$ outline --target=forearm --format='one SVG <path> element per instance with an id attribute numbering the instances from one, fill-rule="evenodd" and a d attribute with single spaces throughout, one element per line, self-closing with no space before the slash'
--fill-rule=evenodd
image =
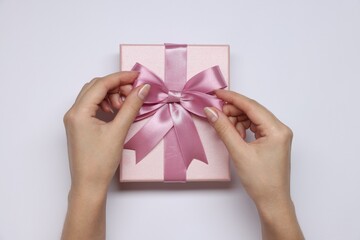
<path id="1" fill-rule="evenodd" d="M 266 203 L 258 204 L 257 203 L 257 207 L 259 214 L 261 222 L 263 240 L 276 240 L 280 239 L 295 240 L 303 240 L 304 238 L 300 227 L 297 220 L 295 209 L 293 203 L 290 198 L 284 199 L 279 198 L 274 201 L 270 201 Z"/>
<path id="2" fill-rule="evenodd" d="M 71 189 L 69 193 L 68 202 L 68 208 L 63 230 L 62 236 L 62 240 L 66 240 L 75 239 L 80 240 L 84 239 L 89 240 L 96 240 L 105 239 L 106 225 L 105 227 L 106 215 L 106 190 L 98 191 L 92 191 Z"/>

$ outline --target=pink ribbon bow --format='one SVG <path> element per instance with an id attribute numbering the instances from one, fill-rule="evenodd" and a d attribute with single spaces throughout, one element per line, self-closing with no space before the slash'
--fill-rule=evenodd
<path id="1" fill-rule="evenodd" d="M 164 181 L 178 181 L 182 182 L 186 181 L 186 171 L 194 158 L 208 164 L 203 146 L 196 128 L 190 113 L 202 118 L 206 118 L 204 111 L 205 107 L 213 106 L 222 109 L 223 102 L 212 94 L 214 90 L 224 88 L 227 86 L 218 65 L 202 71 L 186 81 L 187 49 L 187 45 L 165 44 L 165 79 L 163 81 L 155 74 L 144 66 L 139 63 L 135 64 L 132 70 L 140 73 L 133 87 L 147 83 L 151 85 L 150 91 L 135 121 L 141 120 L 152 116 L 150 120 L 130 139 L 124 145 L 124 149 L 131 149 L 136 151 L 136 163 L 140 162 L 163 138 L 164 140 Z"/>

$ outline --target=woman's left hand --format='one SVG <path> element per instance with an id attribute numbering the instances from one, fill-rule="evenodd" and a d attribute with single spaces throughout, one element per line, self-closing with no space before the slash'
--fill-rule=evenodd
<path id="1" fill-rule="evenodd" d="M 79 189 L 93 192 L 98 191 L 106 192 L 109 184 L 119 164 L 122 153 L 124 141 L 127 134 L 128 130 L 136 117 L 151 86 L 147 84 L 132 89 L 132 83 L 139 76 L 137 72 L 128 71 L 116 73 L 100 78 L 96 78 L 85 84 L 78 96 L 74 104 L 64 116 L 64 122 L 67 137 L 69 161 L 71 176 L 71 186 L 72 190 Z M 114 119 L 110 122 L 105 122 L 96 118 L 96 112 L 100 107 L 107 112 L 113 112 L 112 108 L 120 109 Z M 123 102 L 120 95 L 127 96 Z"/>

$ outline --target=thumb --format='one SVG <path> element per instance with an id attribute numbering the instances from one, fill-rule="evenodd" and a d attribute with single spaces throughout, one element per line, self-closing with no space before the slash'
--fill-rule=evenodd
<path id="1" fill-rule="evenodd" d="M 126 134 L 131 125 L 134 121 L 139 111 L 143 104 L 144 100 L 148 94 L 150 90 L 150 86 L 149 84 L 145 84 L 137 87 L 131 91 L 124 101 L 120 109 L 115 117 L 113 121 L 119 131 Z"/>
<path id="2" fill-rule="evenodd" d="M 242 138 L 236 129 L 230 121 L 226 116 L 226 115 L 216 108 L 214 107 L 205 107 L 204 110 L 206 116 L 210 123 L 215 129 L 217 133 L 221 139 L 224 143 L 232 157 L 234 158 L 243 152 L 244 148 L 246 148 L 247 144 Z"/>

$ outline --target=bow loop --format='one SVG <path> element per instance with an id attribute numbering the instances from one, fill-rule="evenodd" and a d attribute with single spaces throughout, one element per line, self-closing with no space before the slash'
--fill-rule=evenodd
<path id="1" fill-rule="evenodd" d="M 150 84 L 151 86 L 150 92 L 148 94 L 144 102 L 145 106 L 147 104 L 155 104 L 159 103 L 163 101 L 167 98 L 168 92 L 169 91 L 162 80 L 154 73 L 144 66 L 139 63 L 136 63 L 132 69 L 132 71 L 136 71 L 140 73 L 138 77 L 135 81 L 133 85 L 136 87 L 142 84 Z"/>
<path id="2" fill-rule="evenodd" d="M 215 96 L 200 92 L 192 91 L 186 91 L 188 92 L 183 92 L 181 100 L 181 105 L 188 111 L 200 117 L 205 118 L 206 118 L 206 116 L 204 112 L 204 108 L 207 107 L 215 107 L 219 109 L 222 109 L 223 103 L 223 101 L 219 99 Z"/>
<path id="3" fill-rule="evenodd" d="M 200 72 L 189 79 L 186 83 L 183 89 L 183 91 L 194 91 L 206 93 L 210 93 L 217 89 L 221 89 L 227 87 L 227 85 L 222 74 L 220 69 L 219 66 L 214 66 Z"/>

